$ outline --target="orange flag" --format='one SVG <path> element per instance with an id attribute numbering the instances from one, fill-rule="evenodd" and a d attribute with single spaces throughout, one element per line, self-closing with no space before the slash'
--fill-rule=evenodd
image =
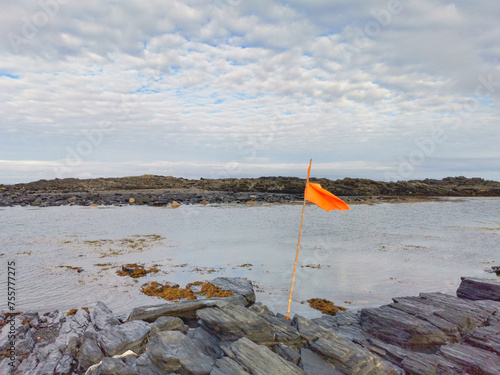
<path id="1" fill-rule="evenodd" d="M 322 188 L 320 184 L 307 182 L 304 195 L 304 199 L 317 205 L 326 211 L 335 210 L 350 210 L 350 207 L 342 200 L 333 194 L 326 190 Z M 308 170 L 308 176 L 310 172 L 311 163 Z"/>

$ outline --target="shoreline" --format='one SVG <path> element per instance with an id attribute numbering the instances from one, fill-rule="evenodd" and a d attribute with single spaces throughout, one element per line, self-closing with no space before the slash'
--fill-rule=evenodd
<path id="1" fill-rule="evenodd" d="M 306 180 L 295 177 L 278 177 L 201 179 L 193 180 L 168 176 L 145 175 L 133 177 L 81 179 L 71 178 L 46 180 L 10 185 L 0 184 L 0 206 L 30 205 L 41 206 L 80 205 L 84 206 L 97 205 L 113 205 L 134 204 L 156 206 L 165 206 L 175 201 L 181 204 L 238 203 L 291 203 L 297 201 L 302 201 Z M 357 178 L 346 178 L 339 180 L 311 177 L 310 181 L 321 184 L 323 188 L 344 199 L 347 203 L 366 202 L 370 203 L 383 202 L 409 202 L 433 200 L 448 197 L 500 197 L 500 182 L 460 176 L 461 177 L 448 177 L 441 180 L 430 179 L 392 182 L 386 182 Z"/>
<path id="2" fill-rule="evenodd" d="M 179 204 L 184 205 L 242 204 L 250 205 L 269 204 L 303 204 L 303 194 L 216 191 L 181 189 L 172 189 L 166 190 L 160 189 L 148 190 L 142 189 L 140 190 L 116 190 L 108 191 L 53 193 L 39 192 L 35 193 L 7 194 L 0 192 L 0 207 L 28 206 L 39 207 L 68 206 L 112 206 L 141 205 L 157 207 L 165 207 Z M 430 196 L 340 196 L 348 205 L 390 203 L 414 203 L 458 200 L 469 197 Z"/>
<path id="3" fill-rule="evenodd" d="M 295 314 L 288 322 L 282 314 L 275 314 L 256 299 L 252 282 L 244 279 L 219 277 L 210 283 L 231 294 L 226 297 L 201 299 L 136 307 L 127 315 L 116 315 L 100 301 L 93 308 L 79 307 L 66 311 L 52 311 L 43 315 L 36 312 L 8 314 L 1 312 L 0 345 L 4 354 L 0 358 L 0 372 L 31 373 L 37 374 L 60 373 L 95 375 L 112 373 L 134 375 L 168 373 L 211 375 L 238 374 L 301 375 L 336 374 L 388 374 L 471 373 L 496 375 L 500 366 L 500 281 L 463 277 L 456 296 L 439 293 L 422 293 L 418 296 L 393 298 L 394 303 L 355 312 L 343 311 L 311 320 Z M 4 332 L 15 332 L 13 342 Z"/>

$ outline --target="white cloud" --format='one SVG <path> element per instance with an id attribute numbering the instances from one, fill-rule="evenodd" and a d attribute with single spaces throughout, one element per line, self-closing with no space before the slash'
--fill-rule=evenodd
<path id="1" fill-rule="evenodd" d="M 92 1 L 59 4 L 57 0 L 42 0 L 43 4 L 58 4 L 50 13 L 35 2 L 22 0 L 8 4 L 8 11 L 0 14 L 0 82 L 4 89 L 0 93 L 0 160 L 60 161 L 84 139 L 82 131 L 92 131 L 104 123 L 112 123 L 115 129 L 84 158 L 84 175 L 117 174 L 122 163 L 135 163 L 137 172 L 158 160 L 201 164 L 200 173 L 233 160 L 248 165 L 247 173 L 274 172 L 276 166 L 301 173 L 284 165 L 305 162 L 312 157 L 348 175 L 350 170 L 327 162 L 340 161 L 359 177 L 374 176 L 373 171 L 394 167 L 415 148 L 415 140 L 430 137 L 435 128 L 446 128 L 447 140 L 415 170 L 415 174 L 442 173 L 443 178 L 455 169 L 425 169 L 437 157 L 460 163 L 461 148 L 485 160 L 484 177 L 498 175 L 490 155 L 496 152 L 499 134 L 496 124 L 500 89 L 499 44 L 500 27 L 494 15 L 500 5 L 490 0 L 483 5 L 442 1 L 401 2 L 401 12 L 393 12 L 387 3 L 374 4 L 366 1 L 268 1 L 242 2 L 237 0 L 191 1 L 148 1 L 129 0 L 118 3 Z M 0 182 L 35 179 L 42 169 L 3 163 Z M 362 168 L 353 163 L 379 163 L 377 168 Z M 47 14 L 47 24 L 38 27 L 41 15 Z M 195 177 L 197 168 L 191 167 L 185 171 Z M 19 35 L 18 44 L 11 44 L 13 34 Z M 42 170 L 50 178 L 50 168 Z"/>

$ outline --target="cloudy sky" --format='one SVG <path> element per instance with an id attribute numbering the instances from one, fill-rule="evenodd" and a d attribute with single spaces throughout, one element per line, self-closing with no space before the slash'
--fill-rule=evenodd
<path id="1" fill-rule="evenodd" d="M 0 0 L 0 183 L 12 183 L 54 178 L 77 177 L 81 178 L 157 174 L 191 178 L 252 177 L 275 175 L 304 177 L 310 157 L 313 161 L 312 175 L 329 178 L 358 177 L 382 180 L 402 180 L 463 175 L 500 180 L 500 4 L 499 0 L 468 1 L 422 0 L 380 1 L 350 0 L 115 0 Z"/>

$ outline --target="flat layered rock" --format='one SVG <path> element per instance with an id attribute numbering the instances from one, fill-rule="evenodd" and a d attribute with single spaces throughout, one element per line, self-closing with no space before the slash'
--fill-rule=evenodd
<path id="1" fill-rule="evenodd" d="M 387 306 L 383 306 L 379 308 L 367 309 L 361 310 L 361 327 L 368 333 L 376 337 L 389 343 L 397 345 L 404 348 L 417 349 L 431 349 L 436 348 L 447 343 L 449 339 L 444 332 L 430 323 L 407 313 Z"/>
<path id="2" fill-rule="evenodd" d="M 353 343 L 337 338 L 331 337 L 328 339 L 324 338 L 320 338 L 310 345 L 312 350 L 331 363 L 337 368 L 341 369 L 347 373 L 355 375 L 360 374 L 366 375 L 377 374 L 383 375 L 392 374 L 397 374 L 391 369 L 387 368 L 383 362 L 368 351 Z"/>
<path id="3" fill-rule="evenodd" d="M 497 325 L 481 327 L 476 330 L 470 335 L 465 338 L 466 342 L 471 345 L 485 350 L 493 352 L 500 356 L 500 324 L 495 324 Z"/>
<path id="4" fill-rule="evenodd" d="M 254 342 L 263 343 L 273 342 L 275 338 L 271 325 L 264 319 L 256 313 L 244 307 L 237 305 L 227 305 L 220 308 L 210 308 L 197 311 L 197 317 L 201 320 L 202 326 L 215 334 L 222 340 L 234 340 L 245 336 Z"/>
<path id="5" fill-rule="evenodd" d="M 111 374 L 128 375 L 193 374 L 225 375 L 264 374 L 268 375 L 295 374 L 317 375 L 324 374 L 381 374 L 500 374 L 500 302 L 492 300 L 471 300 L 439 293 L 423 293 L 416 297 L 395 298 L 394 303 L 374 309 L 365 309 L 358 313 L 346 312 L 311 320 L 296 315 L 292 321 L 287 321 L 283 315 L 274 313 L 260 302 L 246 307 L 252 299 L 248 281 L 219 278 L 217 284 L 226 289 L 231 288 L 241 293 L 229 298 L 191 301 L 136 308 L 126 323 L 102 303 L 98 303 L 93 311 L 81 308 L 73 314 L 54 312 L 41 316 L 37 313 L 26 313 L 15 317 L 17 361 L 14 370 L 16 374 L 39 375 L 51 374 L 98 375 Z M 9 373 L 8 358 L 0 354 L 0 373 Z M 6 352 L 8 331 L 4 328 L 0 334 L 0 348 Z M 6 325 L 7 314 L 0 313 L 1 324 Z"/>
<path id="6" fill-rule="evenodd" d="M 407 373 L 414 374 L 432 374 L 463 375 L 465 371 L 460 366 L 440 356 L 421 353 L 412 353 L 401 361 L 401 366 Z"/>
<path id="7" fill-rule="evenodd" d="M 468 372 L 472 373 L 492 375 L 496 375 L 500 374 L 500 358 L 497 354 L 480 349 L 460 344 L 450 344 L 440 348 L 439 352 L 445 357 L 453 362 L 459 364 L 462 369 Z"/>
<path id="8" fill-rule="evenodd" d="M 327 338 L 337 338 L 337 336 L 330 330 L 321 326 L 315 322 L 311 320 L 305 318 L 299 315 L 295 315 L 292 321 L 292 323 L 296 328 L 303 339 L 308 342 L 311 343 L 320 338 L 320 337 Z"/>
<path id="9" fill-rule="evenodd" d="M 420 297 L 414 297 L 394 298 L 395 303 L 390 304 L 387 306 L 414 316 L 431 324 L 443 331 L 449 338 L 449 342 L 457 342 L 461 340 L 464 334 L 468 334 L 481 325 L 485 323 L 489 316 L 487 312 L 469 303 L 465 304 L 459 298 L 450 296 L 452 299 L 447 298 L 446 300 L 441 296 L 427 294 Z"/>
<path id="10" fill-rule="evenodd" d="M 256 344 L 247 338 L 243 337 L 231 345 L 231 349 L 235 357 L 235 361 L 239 363 L 242 367 L 250 373 L 256 375 L 305 375 L 305 372 L 293 363 L 287 361 L 279 356 L 268 348 L 264 346 Z"/>
<path id="11" fill-rule="evenodd" d="M 248 309 L 257 313 L 261 317 L 269 323 L 271 327 L 271 331 L 275 333 L 275 341 L 289 345 L 294 347 L 301 346 L 304 342 L 296 328 L 290 324 L 291 323 L 285 319 L 287 318 L 278 317 L 266 306 L 260 303 L 258 303 L 253 305 Z"/>
<path id="12" fill-rule="evenodd" d="M 334 365 L 324 360 L 309 349 L 301 348 L 301 359 L 300 364 L 302 368 L 307 375 L 342 375 L 344 374 L 341 370 L 336 369 Z"/>
<path id="13" fill-rule="evenodd" d="M 490 280 L 486 279 L 472 278 L 462 277 L 461 283 L 457 291 L 457 296 L 461 298 L 472 300 L 489 300 L 500 301 L 500 281 Z"/>
<path id="14" fill-rule="evenodd" d="M 221 358 L 224 353 L 220 347 L 221 342 L 217 337 L 201 327 L 197 327 L 189 330 L 186 335 L 207 355 L 213 358 Z"/>
<path id="15" fill-rule="evenodd" d="M 475 303 L 477 302 L 463 299 L 453 296 L 441 293 L 422 293 L 418 296 L 422 299 L 422 302 L 441 307 L 446 307 L 445 311 L 450 312 L 449 318 L 452 319 L 459 312 L 463 312 L 472 318 L 480 324 L 484 323 L 489 318 L 491 314 L 498 310 L 494 307 L 487 307 L 483 304 Z"/>
<path id="16" fill-rule="evenodd" d="M 274 349 L 278 355 L 279 354 L 282 357 L 288 361 L 298 364 L 301 358 L 301 355 L 297 351 L 290 347 L 286 345 L 282 344 L 277 344 Z"/>
<path id="17" fill-rule="evenodd" d="M 129 321 L 136 320 L 142 320 L 148 322 L 153 322 L 161 316 L 168 316 L 177 317 L 185 319 L 196 319 L 196 311 L 210 307 L 216 306 L 222 302 L 226 303 L 237 304 L 245 306 L 248 302 L 243 296 L 232 297 L 224 298 L 224 300 L 218 299 L 207 299 L 188 301 L 184 301 L 176 303 L 168 303 L 156 305 L 140 307 L 133 309 L 127 320 Z"/>
<path id="18" fill-rule="evenodd" d="M 238 363 L 228 357 L 224 357 L 217 360 L 214 367 L 209 375 L 245 375 L 250 374 L 242 368 Z"/>

